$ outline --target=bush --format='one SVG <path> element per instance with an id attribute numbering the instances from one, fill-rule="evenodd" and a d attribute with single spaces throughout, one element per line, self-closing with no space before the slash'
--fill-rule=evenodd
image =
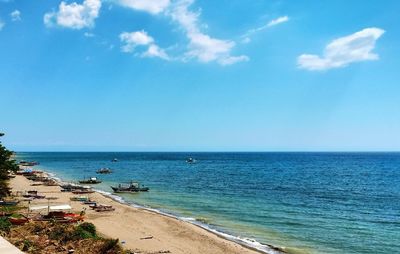
<path id="1" fill-rule="evenodd" d="M 100 253 L 105 254 L 118 253 L 122 253 L 122 248 L 119 244 L 119 239 L 105 239 L 103 245 L 100 250 Z"/>
<path id="2" fill-rule="evenodd" d="M 69 240 L 64 238 L 69 238 L 68 235 L 70 235 L 66 231 L 67 228 L 63 225 L 55 225 L 51 230 L 49 233 L 49 238 L 53 240 Z"/>
<path id="3" fill-rule="evenodd" d="M 12 225 L 8 219 L 9 218 L 4 217 L 2 218 L 0 218 L 0 231 L 2 232 L 9 233 L 10 231 L 11 225 Z"/>
<path id="4" fill-rule="evenodd" d="M 28 251 L 33 245 L 33 243 L 29 240 L 23 240 L 22 245 L 22 251 Z"/>
<path id="5" fill-rule="evenodd" d="M 94 224 L 87 222 L 85 222 L 81 224 L 76 228 L 79 228 L 85 231 L 86 231 L 92 235 L 93 237 L 96 236 L 96 228 Z"/>
<path id="6" fill-rule="evenodd" d="M 85 222 L 76 227 L 73 234 L 74 235 L 74 239 L 82 239 L 93 238 L 97 238 L 96 231 L 94 224 L 86 222 Z"/>

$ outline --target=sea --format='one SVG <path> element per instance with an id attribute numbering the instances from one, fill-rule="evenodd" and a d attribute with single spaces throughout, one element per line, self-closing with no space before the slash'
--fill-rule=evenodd
<path id="1" fill-rule="evenodd" d="M 289 253 L 326 253 L 331 254 L 344 253 L 353 254 L 364 253 L 379 254 L 400 253 L 400 153 L 322 153 L 308 152 L 222 153 L 122 152 L 21 152 L 17 154 L 19 160 L 31 160 L 41 162 L 37 167 L 64 181 L 76 182 L 81 179 L 96 176 L 104 182 L 93 187 L 121 202 L 166 214 L 198 225 L 229 239 L 272 253 L 268 246 L 277 246 Z M 149 192 L 113 195 L 110 186 L 130 181 L 135 179 L 150 188 Z M 96 170 L 104 167 L 112 168 L 113 173 L 108 175 L 96 175 Z M 190 164 L 185 161 L 191 156 L 197 162 Z M 115 157 L 118 161 L 112 162 Z"/>

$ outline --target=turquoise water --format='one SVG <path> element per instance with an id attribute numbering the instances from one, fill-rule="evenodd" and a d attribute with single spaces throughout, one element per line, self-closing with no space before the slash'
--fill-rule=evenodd
<path id="1" fill-rule="evenodd" d="M 125 201 L 154 208 L 190 220 L 194 220 L 220 232 L 282 247 L 292 253 L 400 253 L 400 153 L 151 153 L 18 153 L 19 158 L 40 161 L 40 167 L 64 180 L 78 180 L 84 177 L 95 176 L 95 171 L 102 167 L 109 167 L 114 170 L 114 174 L 98 176 L 104 181 L 95 188 L 111 193 L 110 184 L 135 179 L 150 187 L 150 192 L 146 193 L 120 195 Z M 199 161 L 195 164 L 186 164 L 186 157 L 194 157 Z M 111 158 L 118 158 L 118 162 L 112 163 Z"/>

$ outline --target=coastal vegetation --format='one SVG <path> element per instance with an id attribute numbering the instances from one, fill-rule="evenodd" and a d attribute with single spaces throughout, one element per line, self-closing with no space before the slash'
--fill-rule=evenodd
<path id="1" fill-rule="evenodd" d="M 6 206 L 0 206 L 0 236 L 3 236 L 13 244 L 26 253 L 45 254 L 61 253 L 110 254 L 127 254 L 133 252 L 123 249 L 118 239 L 111 239 L 102 237 L 98 235 L 95 225 L 89 222 L 64 224 L 55 220 L 47 221 L 36 221 L 28 218 L 28 223 L 24 223 L 20 225 L 12 223 L 11 218 L 27 218 L 17 212 L 24 207 L 16 205 L 8 205 Z M 14 158 L 14 153 L 6 148 L 0 141 L 0 201 L 11 195 L 11 189 L 9 185 L 10 175 L 18 171 L 19 167 Z M 4 137 L 4 133 L 0 133 L 0 137 Z"/>
<path id="2" fill-rule="evenodd" d="M 9 175 L 10 172 L 14 172 L 18 170 L 18 167 L 15 160 L 13 158 L 13 152 L 9 150 L 4 146 L 2 144 L 0 139 L 0 199 L 1 199 L 7 196 L 11 193 L 10 189 L 8 185 Z M 4 133 L 0 133 L 0 137 L 4 136 Z"/>
<path id="3" fill-rule="evenodd" d="M 27 253 L 40 253 L 44 254 L 51 253 L 60 253 L 111 254 L 127 254 L 132 252 L 128 250 L 124 250 L 120 244 L 118 239 L 113 239 L 103 238 L 97 235 L 95 226 L 91 223 L 85 222 L 81 224 L 63 224 L 51 221 L 49 222 L 34 222 L 28 223 L 22 226 L 14 227 L 7 227 L 3 228 L 8 232 L 3 232 L 9 241 L 23 251 Z"/>

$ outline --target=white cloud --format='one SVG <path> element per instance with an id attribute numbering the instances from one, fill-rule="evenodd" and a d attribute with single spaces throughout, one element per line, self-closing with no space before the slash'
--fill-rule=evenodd
<path id="1" fill-rule="evenodd" d="M 169 60 L 169 56 L 167 55 L 165 51 L 155 44 L 154 39 L 144 31 L 127 32 L 120 33 L 120 39 L 123 44 L 120 51 L 127 53 L 133 53 L 138 46 L 146 46 L 147 50 L 140 55 L 143 57 L 157 57 L 161 58 L 165 60 Z"/>
<path id="2" fill-rule="evenodd" d="M 10 13 L 10 14 L 12 21 L 20 21 L 21 19 L 21 12 L 18 10 L 14 10 L 14 11 Z"/>
<path id="3" fill-rule="evenodd" d="M 150 36 L 146 32 L 142 30 L 143 31 L 129 32 L 124 32 L 119 35 L 120 39 L 124 44 L 121 48 L 122 51 L 127 53 L 129 52 L 133 52 L 135 48 L 136 47 L 140 45 L 148 45 L 154 42 L 154 39 Z"/>
<path id="4" fill-rule="evenodd" d="M 122 5 L 136 10 L 145 11 L 153 14 L 157 14 L 163 12 L 170 4 L 170 0 L 118 0 L 118 3 Z"/>
<path id="5" fill-rule="evenodd" d="M 0 31 L 4 28 L 5 24 L 4 22 L 0 20 Z"/>
<path id="6" fill-rule="evenodd" d="M 279 24 L 282 23 L 289 21 L 289 17 L 287 16 L 284 16 L 280 17 L 276 19 L 270 21 L 267 25 L 267 27 L 271 27 Z"/>
<path id="7" fill-rule="evenodd" d="M 204 28 L 204 25 L 199 24 L 199 13 L 188 10 L 195 0 L 177 0 L 173 1 L 169 0 L 115 0 L 121 5 L 137 10 L 145 11 L 154 14 L 163 14 L 169 17 L 180 25 L 189 41 L 188 47 L 183 57 L 174 58 L 176 59 L 187 60 L 193 58 L 205 63 L 214 61 L 222 65 L 226 65 L 248 60 L 248 56 L 231 56 L 231 52 L 235 46 L 235 42 L 230 40 L 223 40 L 212 37 L 200 31 L 200 27 Z M 120 40 L 126 44 L 120 48 L 125 52 L 131 52 L 139 44 L 130 37 L 135 34 L 129 33 L 124 33 L 120 35 Z M 165 59 L 170 59 L 165 52 L 151 41 L 147 51 L 141 56 L 156 56 Z M 142 32 L 134 36 L 144 36 Z"/>
<path id="8" fill-rule="evenodd" d="M 208 62 L 215 61 L 222 65 L 233 64 L 242 61 L 246 61 L 250 58 L 246 56 L 231 56 L 231 52 L 235 45 L 235 42 L 228 40 L 224 40 L 213 38 L 206 34 L 200 31 L 199 24 L 199 13 L 194 12 L 189 10 L 190 5 L 195 1 L 192 0 L 180 0 L 174 4 L 168 14 L 175 21 L 180 24 L 189 40 L 188 51 L 185 56 L 188 58 L 195 58 L 202 62 Z"/>
<path id="9" fill-rule="evenodd" d="M 94 34 L 89 32 L 85 32 L 84 35 L 86 37 L 91 38 L 89 37 L 93 37 L 96 35 Z"/>
<path id="10" fill-rule="evenodd" d="M 94 20 L 98 17 L 101 6 L 101 0 L 84 0 L 82 4 L 78 4 L 75 2 L 68 4 L 66 2 L 62 1 L 59 6 L 59 10 L 56 12 L 49 12 L 44 15 L 44 21 L 45 25 L 50 27 L 56 25 L 73 29 L 81 29 L 87 27 L 94 27 Z"/>
<path id="11" fill-rule="evenodd" d="M 160 47 L 155 44 L 151 44 L 148 48 L 148 50 L 141 55 L 144 57 L 157 57 L 161 58 L 165 60 L 169 60 L 170 59 L 168 55 L 166 54 L 165 50 L 161 49 Z"/>
<path id="12" fill-rule="evenodd" d="M 241 41 L 241 43 L 246 44 L 250 43 L 251 41 L 250 37 L 244 37 Z"/>
<path id="13" fill-rule="evenodd" d="M 248 30 L 245 34 L 240 37 L 243 38 L 241 42 L 245 44 L 250 42 L 251 41 L 250 37 L 254 34 L 262 31 L 273 26 L 289 21 L 289 17 L 287 16 L 283 16 L 276 19 L 272 20 L 266 24 L 262 26 Z"/>
<path id="14" fill-rule="evenodd" d="M 343 37 L 334 40 L 326 46 L 322 57 L 317 55 L 303 54 L 298 57 L 298 67 L 309 70 L 325 70 L 335 68 L 344 67 L 351 63 L 356 62 L 379 59 L 378 55 L 371 52 L 375 46 L 376 40 L 380 38 L 385 31 L 379 28 L 367 28 L 353 34 Z"/>

